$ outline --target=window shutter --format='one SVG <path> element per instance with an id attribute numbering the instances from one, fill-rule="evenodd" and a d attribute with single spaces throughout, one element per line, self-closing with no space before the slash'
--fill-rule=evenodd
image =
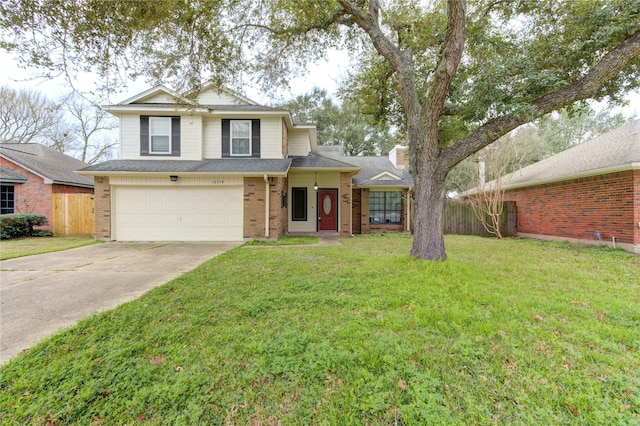
<path id="1" fill-rule="evenodd" d="M 172 122 L 171 129 L 171 138 L 172 142 L 171 153 L 172 156 L 180 156 L 181 143 L 180 122 L 180 116 L 175 116 L 177 117 L 172 117 L 171 124 Z"/>
<path id="2" fill-rule="evenodd" d="M 230 157 L 230 119 L 222 119 L 222 157 Z"/>
<path id="3" fill-rule="evenodd" d="M 252 122 L 252 157 L 260 158 L 260 119 L 253 119 Z"/>
<path id="4" fill-rule="evenodd" d="M 140 155 L 142 156 L 149 155 L 149 116 L 141 115 L 140 118 Z"/>

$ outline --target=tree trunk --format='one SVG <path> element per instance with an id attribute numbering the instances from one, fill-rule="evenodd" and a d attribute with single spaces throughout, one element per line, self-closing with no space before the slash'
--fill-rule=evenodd
<path id="1" fill-rule="evenodd" d="M 431 167 L 426 167 L 423 171 L 415 176 L 415 220 L 413 244 L 411 251 L 411 256 L 426 260 L 446 260 L 446 256 L 443 236 L 444 226 L 444 202 L 446 173 L 443 177 L 433 171 Z"/>

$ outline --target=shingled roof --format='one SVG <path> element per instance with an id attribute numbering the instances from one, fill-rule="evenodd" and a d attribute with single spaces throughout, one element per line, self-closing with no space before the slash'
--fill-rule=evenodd
<path id="1" fill-rule="evenodd" d="M 260 159 L 227 158 L 223 159 L 189 160 L 112 160 L 80 169 L 79 174 L 96 175 L 103 173 L 109 174 L 121 172 L 134 173 L 153 173 L 210 174 L 254 174 L 275 173 L 286 174 L 291 164 L 291 159 Z"/>
<path id="2" fill-rule="evenodd" d="M 375 187 L 380 186 L 409 187 L 413 187 L 414 183 L 413 179 L 406 169 L 395 167 L 387 156 L 346 156 L 344 155 L 342 146 L 319 146 L 318 151 L 323 156 L 351 164 L 356 167 L 360 168 L 360 172 L 353 178 L 353 184 L 359 187 Z"/>
<path id="3" fill-rule="evenodd" d="M 505 180 L 505 189 L 509 189 L 542 184 L 635 169 L 640 169 L 640 119 L 628 123 L 616 129 L 536 163 L 515 172 Z"/>
<path id="4" fill-rule="evenodd" d="M 26 144 L 16 143 L 0 143 L 0 156 L 18 165 L 42 178 L 49 183 L 94 188 L 93 179 L 89 177 L 76 175 L 75 171 L 87 166 L 88 164 L 55 150 L 39 144 L 30 143 Z"/>

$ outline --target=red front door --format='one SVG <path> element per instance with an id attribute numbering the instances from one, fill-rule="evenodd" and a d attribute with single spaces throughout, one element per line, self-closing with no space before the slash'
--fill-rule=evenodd
<path id="1" fill-rule="evenodd" d="M 337 231 L 337 189 L 320 189 L 317 194 L 317 202 L 319 222 L 318 223 L 318 231 L 328 230 Z"/>

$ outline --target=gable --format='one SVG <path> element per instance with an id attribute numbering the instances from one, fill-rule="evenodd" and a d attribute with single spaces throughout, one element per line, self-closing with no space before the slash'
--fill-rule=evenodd
<path id="1" fill-rule="evenodd" d="M 161 103 L 159 104 L 175 103 L 176 101 L 175 97 L 167 93 L 163 92 L 158 92 L 146 97 L 139 99 L 131 104 L 142 103 Z"/>
<path id="2" fill-rule="evenodd" d="M 219 92 L 212 88 L 202 91 L 198 97 L 198 103 L 202 105 L 232 105 L 249 104 L 236 97 L 224 92 Z"/>
<path id="3" fill-rule="evenodd" d="M 398 176 L 389 172 L 385 171 L 371 178 L 373 180 L 399 180 L 402 179 Z"/>

